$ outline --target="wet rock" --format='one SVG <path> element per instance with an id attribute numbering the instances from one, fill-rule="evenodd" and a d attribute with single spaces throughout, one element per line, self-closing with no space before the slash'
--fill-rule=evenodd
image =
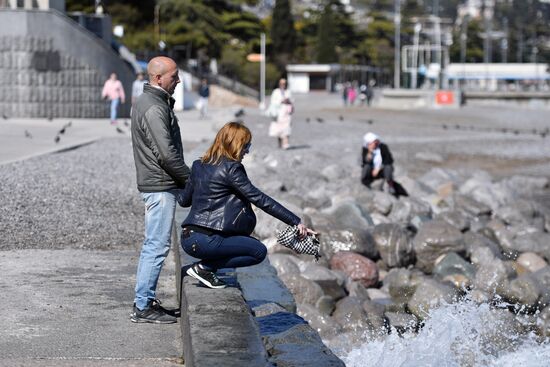
<path id="1" fill-rule="evenodd" d="M 345 367 L 345 364 L 330 351 L 323 343 L 318 333 L 306 324 L 299 324 L 283 332 L 276 334 L 263 337 L 270 363 L 280 367 L 302 366 L 305 367 Z"/>
<path id="2" fill-rule="evenodd" d="M 387 287 L 389 293 L 394 301 L 400 303 L 404 303 L 408 302 L 416 290 L 417 286 L 423 281 L 424 277 L 419 275 L 419 274 L 403 268 L 396 269 L 393 269 L 389 272 L 384 281 L 384 287 Z"/>
<path id="3" fill-rule="evenodd" d="M 416 267 L 429 274 L 432 271 L 435 260 L 441 255 L 449 252 L 464 253 L 465 249 L 462 233 L 454 227 L 447 223 L 442 221 L 432 221 L 422 226 L 413 241 L 413 245 L 417 260 Z"/>
<path id="4" fill-rule="evenodd" d="M 517 197 L 517 193 L 509 188 L 493 183 L 489 179 L 477 177 L 472 177 L 461 186 L 459 190 L 460 193 L 469 196 L 475 200 L 480 202 L 488 206 L 493 210 L 510 202 Z"/>
<path id="5" fill-rule="evenodd" d="M 389 323 L 390 327 L 395 329 L 399 334 L 403 334 L 409 331 L 416 331 L 418 327 L 418 320 L 414 315 L 402 312 L 386 312 L 385 315 Z"/>
<path id="6" fill-rule="evenodd" d="M 287 312 L 287 310 L 278 304 L 277 303 L 269 302 L 271 303 L 266 303 L 256 306 L 252 307 L 252 311 L 253 311 L 255 317 L 261 317 L 266 316 L 280 312 Z"/>
<path id="7" fill-rule="evenodd" d="M 330 260 L 331 269 L 342 271 L 352 279 L 358 281 L 367 288 L 376 285 L 378 282 L 378 269 L 375 263 L 371 260 L 359 254 L 347 251 L 342 251 L 335 254 Z"/>
<path id="8" fill-rule="evenodd" d="M 435 219 L 439 219 L 444 221 L 448 223 L 458 229 L 462 232 L 464 232 L 470 228 L 470 221 L 468 217 L 462 212 L 458 210 L 449 210 L 441 213 L 435 216 Z"/>
<path id="9" fill-rule="evenodd" d="M 331 220 L 331 224 L 333 228 L 345 229 L 350 228 L 366 229 L 373 226 L 373 223 L 368 212 L 366 212 L 353 198 L 348 198 L 334 204 L 329 208 L 322 210 L 323 214 L 329 216 Z"/>
<path id="10" fill-rule="evenodd" d="M 327 193 L 326 188 L 321 185 L 313 190 L 307 192 L 303 203 L 304 207 L 312 207 L 317 209 L 321 209 L 330 207 L 331 203 L 331 199 Z"/>
<path id="11" fill-rule="evenodd" d="M 280 276 L 284 274 L 300 274 L 300 270 L 298 265 L 299 259 L 292 255 L 284 254 L 269 254 L 269 260 L 271 264 L 276 270 L 278 275 Z"/>
<path id="12" fill-rule="evenodd" d="M 318 299 L 324 295 L 322 289 L 318 284 L 314 282 L 304 278 L 297 274 L 287 274 L 280 275 L 279 277 L 290 291 L 294 297 L 297 303 L 304 303 L 312 305 L 315 305 Z"/>
<path id="13" fill-rule="evenodd" d="M 397 224 L 381 224 L 376 226 L 375 227 L 373 233 L 374 242 L 379 253 L 385 264 L 389 267 L 404 267 L 414 262 L 414 253 L 411 239 L 407 231 Z"/>
<path id="14" fill-rule="evenodd" d="M 319 333 L 322 338 L 331 338 L 337 335 L 342 329 L 340 325 L 331 317 L 327 314 L 320 311 L 315 307 L 307 304 L 297 304 L 297 314 L 304 318 L 308 322 L 311 327 Z"/>
<path id="15" fill-rule="evenodd" d="M 451 303 L 457 300 L 458 295 L 454 287 L 441 283 L 433 279 L 424 279 L 424 281 L 419 284 L 414 294 L 407 305 L 412 314 L 413 314 L 421 320 L 424 320 L 428 315 L 429 310 L 437 307 L 443 303 Z"/>
<path id="16" fill-rule="evenodd" d="M 504 309 L 490 309 L 490 312 L 484 312 L 483 324 L 480 328 L 479 341 L 482 351 L 487 354 L 496 355 L 505 351 L 515 350 L 520 344 L 522 339 L 517 336 L 523 334 L 523 327 L 517 318 L 510 312 Z"/>
<path id="17" fill-rule="evenodd" d="M 542 310 L 538 316 L 536 324 L 539 335 L 544 336 L 550 336 L 550 306 L 547 306 Z"/>
<path id="18" fill-rule="evenodd" d="M 351 251 L 365 256 L 372 259 L 376 259 L 378 256 L 378 251 L 372 236 L 366 229 L 352 228 L 351 229 L 333 230 L 323 233 L 319 236 L 321 245 L 321 251 L 324 256 L 330 259 L 336 253 L 342 251 Z"/>
<path id="19" fill-rule="evenodd" d="M 390 213 L 394 204 L 396 200 L 393 196 L 385 192 L 373 191 L 372 210 L 377 212 L 386 216 Z"/>
<path id="20" fill-rule="evenodd" d="M 320 312 L 326 315 L 330 315 L 334 311 L 335 305 L 335 300 L 331 297 L 326 295 L 321 297 L 316 301 L 315 308 Z"/>
<path id="21" fill-rule="evenodd" d="M 432 214 L 431 207 L 426 203 L 414 198 L 410 197 L 402 197 L 397 201 L 395 202 L 389 215 L 390 221 L 406 225 L 408 225 L 412 219 L 416 216 L 430 218 Z"/>
<path id="22" fill-rule="evenodd" d="M 301 274 L 301 276 L 307 279 L 311 280 L 315 282 L 323 289 L 323 293 L 329 296 L 335 300 L 337 300 L 346 296 L 346 293 L 343 287 L 343 282 L 341 282 L 339 277 L 330 270 L 321 266 L 319 266 L 313 263 L 309 263 L 305 265 L 304 269 Z"/>
<path id="23" fill-rule="evenodd" d="M 527 274 L 525 274 L 509 282 L 509 285 L 502 290 L 501 293 L 508 302 L 517 303 L 532 308 L 537 305 L 538 300 L 541 294 L 538 282 Z"/>
<path id="24" fill-rule="evenodd" d="M 512 244 L 512 250 L 519 252 L 533 252 L 547 259 L 550 259 L 550 234 L 546 233 L 527 229 L 520 232 L 516 232 Z"/>
<path id="25" fill-rule="evenodd" d="M 433 272 L 439 279 L 452 281 L 455 285 L 459 285 L 459 288 L 469 288 L 475 278 L 476 268 L 457 254 L 453 252 L 449 252 L 436 260 Z M 463 278 L 454 276 L 456 275 L 464 276 Z"/>
<path id="26" fill-rule="evenodd" d="M 533 220 L 538 214 L 535 204 L 531 201 L 520 199 L 521 200 L 516 200 L 507 205 L 497 208 L 494 213 L 495 217 L 503 221 L 506 225 L 520 224 L 524 225 L 526 224 L 530 224 Z"/>
<path id="27" fill-rule="evenodd" d="M 550 266 L 547 266 L 539 270 L 528 275 L 533 278 L 537 283 L 541 292 L 541 296 L 539 300 L 539 306 L 545 307 L 545 306 L 550 304 Z"/>
<path id="28" fill-rule="evenodd" d="M 335 311 L 332 316 L 335 321 L 346 331 L 368 330 L 369 324 L 367 320 L 367 316 L 362 306 L 362 302 L 358 299 L 351 297 L 347 297 L 337 302 Z"/>
<path id="29" fill-rule="evenodd" d="M 379 304 L 382 305 L 386 306 L 394 302 L 392 300 L 388 293 L 380 289 L 374 288 L 368 288 L 367 291 L 368 296 L 371 301 Z"/>
<path id="30" fill-rule="evenodd" d="M 490 253 L 490 258 L 496 257 L 497 258 L 502 258 L 501 248 L 499 246 L 496 242 L 483 235 L 477 233 L 467 232 L 464 235 L 464 242 L 466 246 L 466 257 L 471 259 L 473 263 L 480 263 L 486 258 L 486 254 L 480 255 L 476 255 L 476 251 L 481 248 L 487 249 Z M 472 257 L 476 258 L 475 262 Z"/>
<path id="31" fill-rule="evenodd" d="M 478 266 L 474 282 L 474 287 L 491 295 L 498 294 L 500 289 L 505 289 L 508 284 L 508 270 L 503 261 L 495 258 L 493 258 L 489 261 L 484 261 Z"/>
<path id="32" fill-rule="evenodd" d="M 367 316 L 367 320 L 377 333 L 386 333 L 386 326 L 387 324 L 385 320 L 384 313 L 385 309 L 384 305 L 375 302 L 370 300 L 366 300 L 362 302 L 363 309 Z"/>
<path id="33" fill-rule="evenodd" d="M 348 296 L 356 298 L 362 300 L 366 300 L 370 299 L 367 290 L 367 288 L 363 286 L 360 282 L 351 280 L 347 282 L 346 283 L 346 289 L 348 292 Z"/>
<path id="34" fill-rule="evenodd" d="M 514 233 L 509 230 L 502 221 L 497 219 L 493 219 L 488 223 L 486 227 L 490 232 L 491 235 L 497 240 L 499 245 L 502 249 L 504 255 L 508 258 L 514 259 L 518 256 L 517 250 L 514 249 Z"/>
<path id="35" fill-rule="evenodd" d="M 519 256 L 516 262 L 518 264 L 529 272 L 534 272 L 539 270 L 543 268 L 548 265 L 546 261 L 540 256 L 534 253 L 530 252 L 525 252 Z"/>

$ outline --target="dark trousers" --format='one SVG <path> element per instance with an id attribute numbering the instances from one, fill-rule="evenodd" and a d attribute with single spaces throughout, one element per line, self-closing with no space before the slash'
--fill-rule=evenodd
<path id="1" fill-rule="evenodd" d="M 364 185 L 370 188 L 371 183 L 375 180 L 380 179 L 384 179 L 389 186 L 393 188 L 393 165 L 384 165 L 382 169 L 377 176 L 372 176 L 373 164 L 365 164 L 363 167 L 361 180 Z"/>
<path id="2" fill-rule="evenodd" d="M 221 268 L 233 268 L 244 267 L 254 265 L 263 261 L 267 254 L 267 248 L 258 240 L 248 236 L 229 236 L 217 234 L 209 235 L 191 231 L 187 237 L 182 234 L 181 243 L 184 250 L 189 255 L 202 260 L 201 264 L 209 270 L 214 271 Z"/>

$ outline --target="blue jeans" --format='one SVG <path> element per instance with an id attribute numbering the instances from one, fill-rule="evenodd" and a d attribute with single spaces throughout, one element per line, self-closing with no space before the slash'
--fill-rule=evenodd
<path id="1" fill-rule="evenodd" d="M 263 261 L 267 253 L 266 247 L 257 239 L 247 236 L 230 236 L 215 234 L 210 236 L 200 233 L 193 232 L 186 238 L 182 233 L 181 243 L 185 252 L 193 257 L 201 259 L 201 264 L 209 270 L 214 271 L 221 268 L 233 268 L 244 267 L 254 265 Z"/>
<path id="2" fill-rule="evenodd" d="M 168 254 L 171 243 L 172 224 L 174 219 L 175 207 L 176 202 L 175 195 L 170 192 L 157 192 L 153 193 L 141 193 L 145 204 L 145 239 L 142 248 L 136 277 L 135 298 L 136 306 L 141 310 L 148 308 L 151 301 L 155 299 L 155 294 L 158 280 L 164 261 Z"/>
<path id="3" fill-rule="evenodd" d="M 111 100 L 110 109 L 110 119 L 111 121 L 115 121 L 117 118 L 117 110 L 120 100 L 119 98 Z"/>

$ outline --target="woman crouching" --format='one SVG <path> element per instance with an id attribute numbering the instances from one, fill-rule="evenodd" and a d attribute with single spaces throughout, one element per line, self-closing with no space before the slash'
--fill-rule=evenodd
<path id="1" fill-rule="evenodd" d="M 289 225 L 298 225 L 300 238 L 314 232 L 302 224 L 300 218 L 257 188 L 251 183 L 241 162 L 244 155 L 248 153 L 251 147 L 251 131 L 241 123 L 229 122 L 217 134 L 213 143 L 202 158 L 193 163 L 191 176 L 178 200 L 181 206 L 191 206 L 190 212 L 184 221 L 181 242 L 184 250 L 187 254 L 202 260 L 192 265 L 186 273 L 210 288 L 223 288 L 227 285 L 217 277 L 216 271 L 221 268 L 234 268 L 254 265 L 263 261 L 267 253 L 266 247 L 258 240 L 250 236 L 256 226 L 256 219 L 251 204 Z"/>

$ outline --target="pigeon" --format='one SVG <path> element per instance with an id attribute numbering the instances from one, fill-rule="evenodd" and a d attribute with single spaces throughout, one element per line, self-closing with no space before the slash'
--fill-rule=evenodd
<path id="1" fill-rule="evenodd" d="M 53 120 L 53 116 L 49 115 L 47 118 L 48 121 L 52 121 Z"/>
<path id="2" fill-rule="evenodd" d="M 33 136 L 32 135 L 29 131 L 25 130 L 24 133 L 26 138 L 28 138 L 32 139 Z"/>
<path id="3" fill-rule="evenodd" d="M 543 138 L 545 138 L 547 134 L 544 130 L 543 133 L 542 131 L 539 135 Z"/>
<path id="4" fill-rule="evenodd" d="M 320 118 L 321 117 L 316 117 L 317 122 L 322 123 L 324 122 L 324 119 Z"/>
<path id="5" fill-rule="evenodd" d="M 69 121 L 68 123 L 63 126 L 61 130 L 59 130 L 58 134 L 63 134 L 65 133 L 67 128 L 72 126 L 72 121 Z"/>
<path id="6" fill-rule="evenodd" d="M 69 121 L 66 125 L 66 127 L 71 127 L 72 125 L 72 121 Z"/>
<path id="7" fill-rule="evenodd" d="M 235 112 L 234 116 L 237 118 L 241 117 L 246 114 L 245 113 L 244 109 L 240 108 L 242 109 L 240 109 L 236 112 Z"/>
<path id="8" fill-rule="evenodd" d="M 342 121 L 344 120 L 344 117 L 341 115 L 339 115 L 339 120 Z"/>
<path id="9" fill-rule="evenodd" d="M 310 122 L 310 118 L 308 116 L 306 119 L 307 124 L 308 123 Z"/>
<path id="10" fill-rule="evenodd" d="M 59 143 L 60 139 L 60 136 L 58 135 L 56 135 L 54 139 L 54 141 L 56 144 Z"/>
<path id="11" fill-rule="evenodd" d="M 119 133 L 124 134 L 125 133 L 124 130 L 120 129 L 122 128 L 116 127 L 116 131 Z"/>
<path id="12" fill-rule="evenodd" d="M 512 132 L 516 135 L 519 135 L 520 133 L 520 131 L 518 130 L 514 130 L 514 132 Z"/>
<path id="13" fill-rule="evenodd" d="M 57 133 L 62 134 L 64 134 L 66 130 L 66 127 L 64 127 Z"/>
<path id="14" fill-rule="evenodd" d="M 370 125 L 374 124 L 373 123 L 373 121 L 374 120 L 371 119 L 367 120 L 367 123 Z"/>
<path id="15" fill-rule="evenodd" d="M 459 130 L 460 129 L 460 125 L 456 124 L 458 125 L 455 125 L 455 129 Z"/>
<path id="16" fill-rule="evenodd" d="M 505 132 L 506 134 L 507 130 L 506 128 L 502 128 L 501 130 L 504 134 Z"/>
<path id="17" fill-rule="evenodd" d="M 448 128 L 449 127 L 445 124 L 442 125 L 443 129 L 447 130 Z"/>
<path id="18" fill-rule="evenodd" d="M 8 116 L 4 113 L 3 112 L 2 117 L 5 121 L 6 120 L 8 119 Z"/>
<path id="19" fill-rule="evenodd" d="M 129 125 L 129 124 L 127 120 L 124 120 L 124 124 L 127 128 Z"/>

